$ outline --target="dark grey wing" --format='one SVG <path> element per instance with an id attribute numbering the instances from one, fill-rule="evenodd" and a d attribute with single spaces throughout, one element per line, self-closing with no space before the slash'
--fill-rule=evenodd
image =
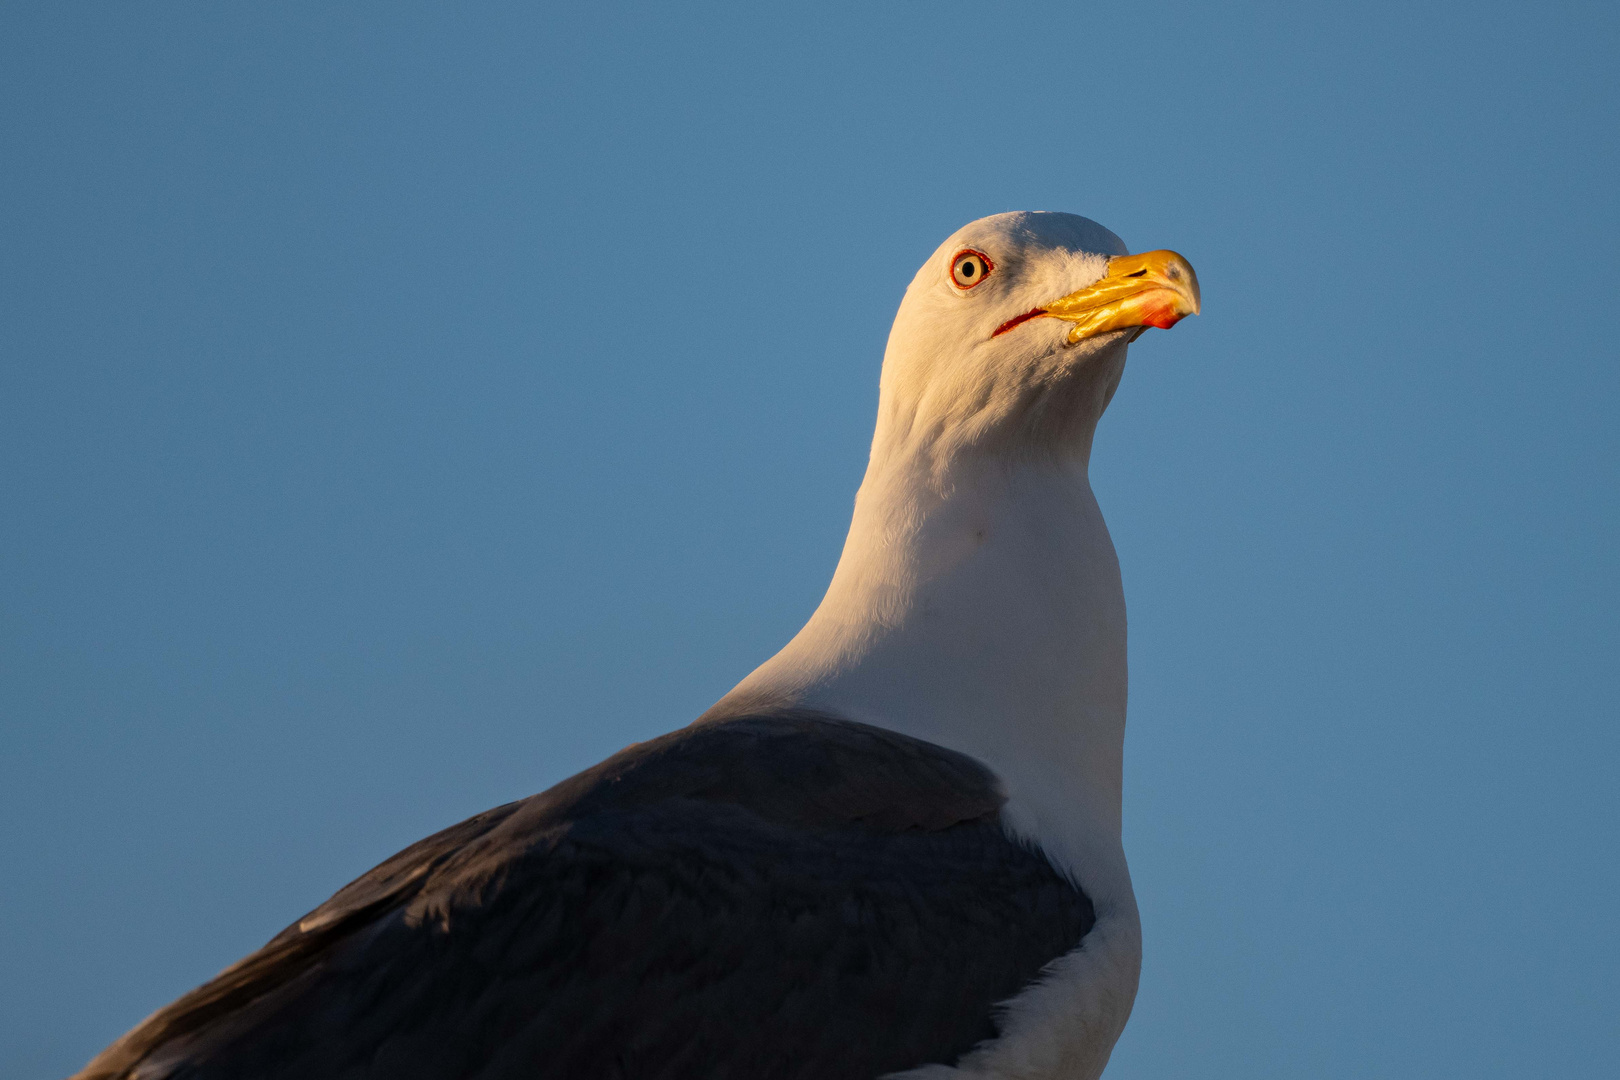
<path id="1" fill-rule="evenodd" d="M 931 1062 L 949 1063 L 995 1031 L 995 1008 L 1081 940 L 1094 921 L 1090 902 L 1039 854 L 1008 840 L 999 822 L 1000 797 L 992 775 L 969 757 L 880 729 L 820 717 L 788 715 L 698 725 L 632 748 L 542 794 L 491 812 L 424 841 L 372 871 L 236 967 L 154 1016 L 89 1065 L 79 1077 L 208 1080 L 263 1078 L 717 1078 L 865 1078 Z"/>
<path id="2" fill-rule="evenodd" d="M 156 1063 L 193 1044 L 199 1036 L 216 1034 L 222 1023 L 251 1013 L 251 1006 L 319 965 L 354 934 L 415 897 L 433 870 L 524 804 L 519 802 L 492 809 L 415 843 L 340 890 L 332 898 L 272 939 L 266 946 L 223 971 L 219 976 L 153 1014 L 102 1052 L 73 1080 L 164 1075 Z"/>

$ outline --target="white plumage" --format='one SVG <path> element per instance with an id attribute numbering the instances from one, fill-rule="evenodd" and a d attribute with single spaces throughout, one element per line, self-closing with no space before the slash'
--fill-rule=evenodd
<path id="1" fill-rule="evenodd" d="M 1093 1077 L 1100 1074 L 1135 1000 L 1141 949 L 1139 917 L 1121 841 L 1121 778 L 1127 692 L 1126 614 L 1117 556 L 1087 476 L 1093 433 L 1123 373 L 1127 346 L 1140 330 L 1122 329 L 1068 345 L 1069 323 L 1037 317 L 1009 332 L 993 335 L 1009 319 L 1090 287 L 1126 249 L 1121 239 L 1092 221 L 1068 214 L 1010 213 L 975 221 L 945 241 L 917 273 L 902 302 L 885 353 L 877 429 L 843 554 L 824 600 L 799 634 L 715 707 L 721 715 L 744 703 L 789 702 L 893 729 L 967 753 L 991 766 L 1006 787 L 1006 819 L 1082 886 L 1095 904 L 1098 923 L 1078 949 L 1010 1004 L 1005 1036 L 951 1069 L 930 1066 L 917 1076 Z M 973 290 L 953 287 L 950 260 L 965 249 L 988 252 L 994 272 Z"/>

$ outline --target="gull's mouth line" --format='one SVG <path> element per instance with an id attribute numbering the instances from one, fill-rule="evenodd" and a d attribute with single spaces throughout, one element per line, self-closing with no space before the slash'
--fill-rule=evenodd
<path id="1" fill-rule="evenodd" d="M 993 332 L 992 337 L 998 336 L 1029 320 L 1047 315 L 1047 311 L 1042 308 L 1035 308 L 1004 323 Z"/>

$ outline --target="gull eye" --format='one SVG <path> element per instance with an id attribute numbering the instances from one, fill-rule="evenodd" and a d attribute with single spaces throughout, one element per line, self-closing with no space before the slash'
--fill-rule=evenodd
<path id="1" fill-rule="evenodd" d="M 951 276 L 955 285 L 962 289 L 972 289 L 993 271 L 993 265 L 987 256 L 977 251 L 967 250 L 957 254 L 952 261 Z"/>

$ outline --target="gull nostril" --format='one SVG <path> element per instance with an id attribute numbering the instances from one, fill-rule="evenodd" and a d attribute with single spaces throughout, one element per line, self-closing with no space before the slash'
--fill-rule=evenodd
<path id="1" fill-rule="evenodd" d="M 1131 278 L 1137 278 L 1145 275 L 1147 271 L 1144 269 L 1126 275 L 1124 276 Z"/>

